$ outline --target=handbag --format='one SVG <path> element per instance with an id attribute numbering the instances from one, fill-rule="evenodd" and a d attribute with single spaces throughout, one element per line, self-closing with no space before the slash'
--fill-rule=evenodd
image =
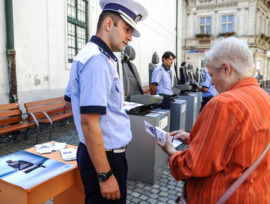
<path id="1" fill-rule="evenodd" d="M 222 204 L 226 203 L 226 202 L 238 188 L 248 177 L 259 164 L 261 161 L 265 156 L 270 148 L 270 143 L 269 143 L 258 159 L 246 170 L 244 172 L 234 183 L 230 186 L 220 198 L 217 202 L 216 204 Z M 178 198 L 176 202 L 179 204 L 186 204 L 188 203 L 185 197 L 185 186 L 184 186 L 182 195 Z"/>

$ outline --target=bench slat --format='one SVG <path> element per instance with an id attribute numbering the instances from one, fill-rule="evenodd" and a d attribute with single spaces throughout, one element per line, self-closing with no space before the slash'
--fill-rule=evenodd
<path id="1" fill-rule="evenodd" d="M 17 117 L 12 117 L 4 119 L 0 119 L 0 126 L 11 124 L 19 122 L 23 119 L 22 118 L 21 116 L 15 116 Z"/>
<path id="2" fill-rule="evenodd" d="M 71 117 L 73 115 L 72 112 L 68 112 L 60 115 L 56 115 L 52 117 L 51 118 L 52 122 L 57 122 L 57 121 Z M 48 119 L 44 119 L 42 120 L 38 121 L 41 123 L 50 123 Z"/>
<path id="3" fill-rule="evenodd" d="M 71 109 L 66 107 L 62 107 L 62 108 L 55 109 L 50 111 L 46 111 L 47 114 L 51 117 L 53 115 L 58 114 L 62 114 L 66 112 L 71 112 Z M 46 116 L 42 113 L 35 113 L 35 117 L 38 119 L 44 118 Z M 31 115 L 30 114 L 28 118 L 31 122 L 33 119 Z"/>
<path id="4" fill-rule="evenodd" d="M 31 113 L 36 113 L 49 110 L 60 108 L 65 106 L 66 104 L 66 102 L 59 102 L 61 103 L 56 103 L 43 106 L 31 108 L 30 110 L 28 107 L 27 111 L 28 113 L 33 112 Z"/>
<path id="5" fill-rule="evenodd" d="M 13 110 L 1 111 L 0 114 L 0 118 L 3 118 L 11 116 L 20 115 L 21 115 L 21 110 L 19 109 L 15 109 Z"/>
<path id="6" fill-rule="evenodd" d="M 10 103 L 12 104 L 6 104 L 0 105 L 0 111 L 6 110 L 19 108 L 19 104 L 15 103 Z"/>
<path id="7" fill-rule="evenodd" d="M 64 97 L 57 97 L 59 98 L 48 99 L 42 100 L 31 102 L 26 103 L 24 104 L 26 109 L 34 107 L 39 106 L 45 105 L 58 102 L 62 102 L 63 101 L 64 103 Z"/>
<path id="8" fill-rule="evenodd" d="M 23 129 L 24 129 L 35 126 L 35 123 L 31 122 L 22 122 L 24 123 L 12 125 L 1 128 L 0 129 L 0 134 L 5 134 L 16 131 Z"/>

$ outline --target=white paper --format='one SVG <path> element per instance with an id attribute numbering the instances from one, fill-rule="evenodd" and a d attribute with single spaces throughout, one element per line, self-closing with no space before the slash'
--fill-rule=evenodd
<path id="1" fill-rule="evenodd" d="M 77 150 L 73 148 L 64 148 L 66 149 L 62 149 L 60 150 L 61 154 L 63 160 L 67 161 L 76 160 L 76 154 Z"/>
<path id="2" fill-rule="evenodd" d="M 154 137 L 154 138 L 159 139 L 160 139 L 162 144 L 165 144 L 166 142 L 166 132 L 160 128 L 159 127 L 155 127 L 145 120 L 144 121 L 147 134 L 148 133 Z M 173 140 L 173 138 L 171 135 L 171 139 L 174 141 L 172 142 L 175 148 L 182 144 L 182 142 L 178 140 Z"/>
<path id="3" fill-rule="evenodd" d="M 45 143 L 36 145 L 35 144 L 36 152 L 41 154 L 46 153 L 48 153 L 62 149 L 66 147 L 66 143 Z"/>

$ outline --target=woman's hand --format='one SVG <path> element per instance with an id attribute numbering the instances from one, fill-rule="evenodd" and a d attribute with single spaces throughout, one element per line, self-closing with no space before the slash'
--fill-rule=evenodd
<path id="1" fill-rule="evenodd" d="M 174 153 L 176 152 L 176 151 L 172 143 L 172 139 L 171 138 L 170 133 L 167 133 L 166 136 L 166 143 L 164 144 L 162 144 L 160 139 L 158 139 L 158 143 L 159 145 L 163 150 L 165 152 L 170 156 Z"/>
<path id="2" fill-rule="evenodd" d="M 173 139 L 177 139 L 179 140 L 185 144 L 187 144 L 189 137 L 190 133 L 186 132 L 182 130 L 177 130 L 179 131 L 174 131 L 169 133 L 171 137 L 172 136 L 175 138 Z"/>

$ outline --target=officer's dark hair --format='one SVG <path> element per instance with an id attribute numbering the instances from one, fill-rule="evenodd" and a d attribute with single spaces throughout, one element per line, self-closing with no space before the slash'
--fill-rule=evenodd
<path id="1" fill-rule="evenodd" d="M 175 55 L 171 52 L 170 51 L 166 51 L 163 55 L 162 58 L 162 62 L 165 58 L 166 59 L 170 58 L 171 55 L 175 60 Z"/>
<path id="2" fill-rule="evenodd" d="M 114 26 L 117 26 L 118 25 L 118 21 L 119 21 L 121 17 L 120 17 L 119 13 L 111 11 L 106 11 L 108 10 L 104 11 L 100 14 L 97 26 L 97 33 L 101 28 L 101 26 L 106 17 L 111 17 L 114 23 Z"/>

